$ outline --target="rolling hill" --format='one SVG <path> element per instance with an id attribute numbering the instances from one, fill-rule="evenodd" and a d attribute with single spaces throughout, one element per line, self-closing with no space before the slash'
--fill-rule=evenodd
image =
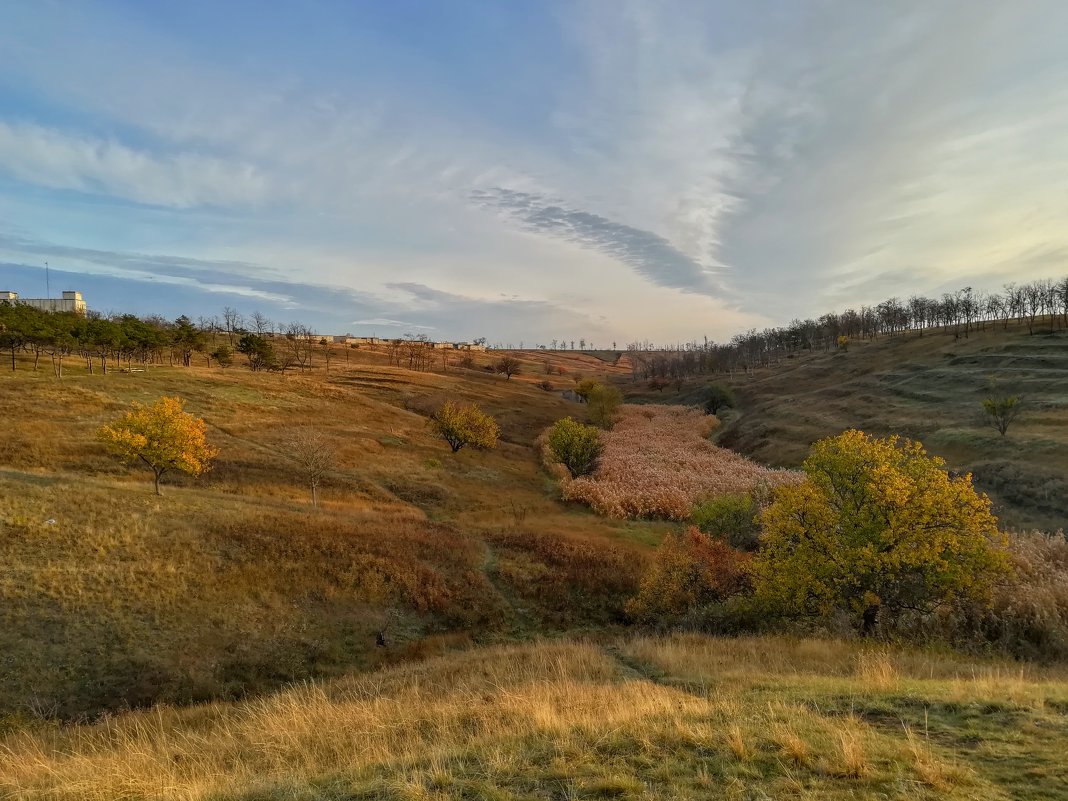
<path id="1" fill-rule="evenodd" d="M 747 376 L 737 374 L 732 384 L 741 401 L 739 411 L 728 415 L 717 442 L 770 465 L 789 467 L 800 465 L 812 441 L 854 427 L 877 435 L 898 434 L 922 441 L 930 452 L 943 456 L 952 470 L 973 472 L 976 485 L 991 496 L 1004 526 L 1053 530 L 1068 528 L 1068 332 L 1028 335 L 1026 328 L 999 325 L 956 339 L 950 334 L 907 334 L 851 343 L 848 351 L 808 354 Z M 1023 399 L 1024 411 L 1004 438 L 984 423 L 981 401 L 992 376 Z"/>

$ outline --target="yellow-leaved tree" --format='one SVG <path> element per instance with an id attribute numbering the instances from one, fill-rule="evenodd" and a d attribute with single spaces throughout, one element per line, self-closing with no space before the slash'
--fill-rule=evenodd
<path id="1" fill-rule="evenodd" d="M 433 429 L 448 442 L 454 454 L 467 445 L 479 449 L 491 449 L 496 447 L 499 434 L 499 428 L 495 420 L 476 404 L 472 403 L 463 404 L 447 400 L 440 409 L 432 415 L 429 422 Z"/>
<path id="2" fill-rule="evenodd" d="M 163 397 L 147 407 L 134 401 L 132 410 L 117 420 L 101 428 L 97 434 L 107 448 L 128 463 L 140 461 L 153 471 L 156 495 L 160 494 L 160 479 L 169 471 L 183 472 L 195 477 L 210 469 L 211 462 L 219 452 L 207 442 L 205 421 L 185 411 L 183 400 L 177 397 Z"/>
<path id="3" fill-rule="evenodd" d="M 861 633 L 873 634 L 880 625 L 891 625 L 908 611 L 926 614 L 954 602 L 987 602 L 998 580 L 1009 571 L 1006 536 L 999 532 L 989 498 L 973 489 L 970 475 L 950 476 L 942 459 L 928 455 L 920 443 L 894 437 L 880 439 L 853 430 L 815 443 L 804 465 L 807 481 L 776 488 L 773 503 L 762 513 L 762 547 L 752 566 L 756 596 L 777 612 L 800 615 L 825 615 L 844 610 Z"/>

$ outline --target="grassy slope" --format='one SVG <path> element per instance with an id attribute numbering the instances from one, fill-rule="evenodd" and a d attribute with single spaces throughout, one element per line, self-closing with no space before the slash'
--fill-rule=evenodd
<path id="1" fill-rule="evenodd" d="M 849 352 L 807 355 L 776 368 L 737 378 L 734 383 L 742 401 L 741 413 L 721 432 L 718 442 L 774 466 L 796 466 L 803 460 L 812 441 L 854 427 L 880 435 L 896 433 L 921 440 L 930 451 L 944 457 L 952 469 L 973 471 L 977 486 L 991 494 L 1004 525 L 1017 528 L 1068 529 L 1068 333 L 1028 336 L 1025 328 L 998 329 L 958 339 L 942 334 L 919 337 L 914 334 L 851 344 Z M 980 401 L 990 375 L 1024 396 L 1027 410 L 1004 438 L 983 423 Z"/>
<path id="2" fill-rule="evenodd" d="M 330 374 L 259 376 L 242 370 L 151 368 L 145 373 L 88 376 L 70 366 L 61 383 L 44 370 L 0 373 L 0 413 L 10 422 L 0 447 L 0 724 L 5 713 L 71 717 L 162 700 L 181 702 L 262 692 L 289 680 L 331 676 L 473 640 L 483 642 L 611 623 L 639 567 L 645 543 L 658 540 L 666 524 L 612 522 L 558 501 L 529 444 L 551 420 L 582 409 L 534 386 L 545 375 L 539 359 L 510 381 L 479 370 L 423 375 L 389 367 L 379 354 L 350 353 L 347 365 L 339 352 Z M 97 426 L 121 413 L 132 400 L 150 401 L 163 394 L 181 394 L 206 421 L 221 454 L 215 469 L 198 482 L 168 478 L 163 499 L 153 496 L 148 472 L 122 467 L 104 454 L 93 438 Z M 447 396 L 477 400 L 502 422 L 503 441 L 496 452 L 451 454 L 445 443 L 432 437 L 422 413 Z M 286 429 L 304 423 L 324 428 L 337 443 L 340 461 L 318 511 L 307 507 L 306 492 L 286 469 Z M 566 356 L 570 369 L 610 369 L 590 357 Z M 376 648 L 376 632 L 386 627 L 390 648 Z"/>
<path id="3" fill-rule="evenodd" d="M 943 654 L 865 649 L 855 643 L 771 638 L 716 639 L 678 636 L 668 640 L 632 640 L 606 644 L 557 643 L 480 649 L 321 685 L 296 687 L 278 694 L 244 702 L 128 714 L 97 725 L 23 731 L 0 740 L 0 793 L 15 799 L 173 799 L 225 801 L 380 799 L 850 799 L 1053 799 L 1068 796 L 1062 758 L 1068 749 L 1068 674 Z"/>

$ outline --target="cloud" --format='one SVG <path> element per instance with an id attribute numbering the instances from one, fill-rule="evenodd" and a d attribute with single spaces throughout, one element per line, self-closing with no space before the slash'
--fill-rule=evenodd
<path id="1" fill-rule="evenodd" d="M 0 169 L 17 179 L 45 187 L 108 195 L 138 202 L 182 209 L 202 205 L 237 206 L 264 203 L 271 192 L 268 180 L 253 165 L 186 152 L 157 156 L 143 150 L 136 150 L 112 139 L 96 139 L 81 135 L 73 135 L 28 123 L 9 123 L 0 121 Z"/>
<path id="2" fill-rule="evenodd" d="M 352 321 L 349 325 L 372 326 L 379 326 L 411 330 L 435 330 L 435 326 L 422 325 L 403 321 L 384 318 L 372 318 Z"/>
<path id="3" fill-rule="evenodd" d="M 499 211 L 507 219 L 516 223 L 528 232 L 560 239 L 578 246 L 598 251 L 631 267 L 639 274 L 658 285 L 686 291 L 712 293 L 714 289 L 711 272 L 675 248 L 666 239 L 651 232 L 614 222 L 591 212 L 573 209 L 534 194 L 501 188 L 472 191 L 471 197 L 479 205 Z"/>
<path id="4" fill-rule="evenodd" d="M 203 32 L 203 10 L 190 3 L 166 18 L 107 5 L 75 4 L 52 20 L 34 4 L 0 8 L 0 220 L 26 230 L 25 242 L 0 242 L 10 264 L 53 256 L 87 272 L 203 286 L 207 303 L 229 294 L 333 325 L 392 323 L 515 341 L 562 336 L 683 339 L 705 332 L 726 339 L 738 329 L 882 299 L 883 294 L 1037 277 L 1057 272 L 1068 241 L 1068 63 L 1061 40 L 1068 8 L 1055 0 L 1012 6 L 992 0 L 894 6 L 833 0 L 814 4 L 617 0 L 494 12 L 512 37 L 479 36 L 480 15 L 461 3 L 448 13 L 458 35 L 412 40 L 410 27 L 346 4 L 320 4 L 301 12 L 302 43 L 291 43 L 292 13 L 281 8 L 258 17 L 260 36 L 247 39 L 244 14 L 211 14 L 211 33 Z"/>

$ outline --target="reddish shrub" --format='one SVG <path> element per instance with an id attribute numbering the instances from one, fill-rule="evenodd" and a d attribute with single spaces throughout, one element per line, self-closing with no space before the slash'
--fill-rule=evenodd
<path id="1" fill-rule="evenodd" d="M 667 624 L 676 623 L 706 607 L 746 591 L 749 587 L 748 565 L 752 557 L 721 540 L 704 534 L 695 527 L 689 527 L 686 532 L 665 538 L 641 579 L 639 593 L 627 603 L 627 611 L 637 622 Z"/>

